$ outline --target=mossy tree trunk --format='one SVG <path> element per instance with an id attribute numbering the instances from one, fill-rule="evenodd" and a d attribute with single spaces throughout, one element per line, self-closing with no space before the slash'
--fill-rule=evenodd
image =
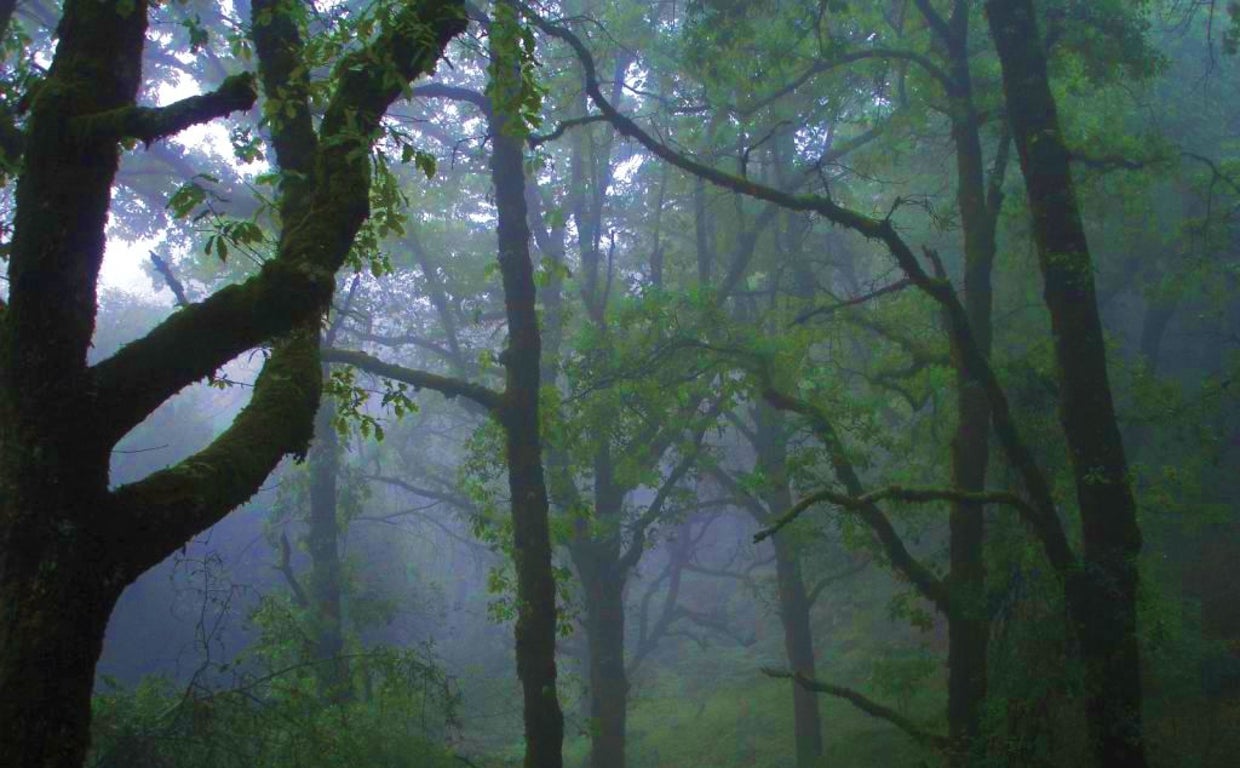
<path id="1" fill-rule="evenodd" d="M 280 167 L 311 170 L 287 204 L 276 254 L 255 277 L 182 309 L 141 339 L 93 367 L 85 362 L 96 314 L 96 285 L 103 256 L 108 209 L 123 140 L 158 141 L 183 129 L 252 106 L 256 96 L 252 76 L 229 77 L 216 91 L 156 109 L 136 107 L 149 4 L 143 1 L 66 0 L 58 29 L 59 43 L 46 79 L 32 100 L 25 132 L 9 263 L 9 302 L 0 302 L 0 764 L 25 768 L 79 768 L 88 749 L 90 695 L 107 619 L 123 587 L 251 496 L 284 454 L 306 451 L 320 388 L 317 335 L 308 331 L 331 300 L 335 274 L 368 212 L 369 150 L 380 118 L 408 81 L 432 69 L 446 43 L 466 25 L 462 3 L 410 3 L 361 51 L 371 66 L 339 68 L 340 87 L 330 102 L 318 132 L 310 130 L 309 105 L 295 93 L 283 92 L 306 131 L 294 141 L 291 128 L 275 130 Z M 135 483 L 108 489 L 109 453 L 120 439 L 168 398 L 250 348 L 274 340 L 273 351 L 256 382 L 250 403 L 225 432 L 197 455 Z M 278 6 L 266 27 L 268 46 L 255 34 L 265 90 L 290 85 L 300 49 L 294 26 Z"/>
<path id="2" fill-rule="evenodd" d="M 1118 426 L 1108 376 L 1105 342 L 1098 310 L 1091 258 L 1054 97 L 1050 87 L 1044 46 L 1031 0 L 988 0 L 986 10 L 1002 68 L 1008 118 L 1020 159 L 1044 284 L 1043 295 L 1050 314 L 1060 395 L 1060 420 L 1067 443 L 1082 523 L 1082 558 L 1066 582 L 1066 596 L 1083 659 L 1088 732 L 1097 764 L 1110 768 L 1141 768 L 1147 764 L 1142 727 L 1142 696 L 1137 628 L 1138 556 L 1142 542 L 1126 458 Z"/>

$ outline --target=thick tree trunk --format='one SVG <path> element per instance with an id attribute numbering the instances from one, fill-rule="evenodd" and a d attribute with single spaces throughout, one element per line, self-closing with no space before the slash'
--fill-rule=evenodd
<path id="1" fill-rule="evenodd" d="M 83 530 L 56 529 L 50 518 L 38 544 L 27 536 L 9 537 L 0 544 L 4 562 L 0 563 L 0 694 L 0 765 L 18 768 L 81 768 L 89 745 L 90 698 L 107 620 L 123 586 L 100 558 L 100 548 Z M 50 507 L 37 507 L 46 515 Z"/>
<path id="2" fill-rule="evenodd" d="M 140 60 L 146 25 L 146 4 L 138 0 L 124 16 L 110 3 L 65 2 L 58 50 L 42 93 L 31 108 L 24 170 L 17 186 L 17 204 L 8 270 L 11 303 L 0 307 L 0 765 L 22 768 L 80 768 L 89 744 L 90 697 L 107 619 L 129 576 L 115 557 L 116 545 L 133 532 L 109 530 L 108 469 L 110 447 L 89 426 L 94 421 L 85 356 L 94 327 L 97 275 L 101 264 L 110 191 L 120 158 L 117 141 L 85 131 L 76 137 L 67 125 L 73 118 L 133 103 L 140 80 Z"/>
<path id="3" fill-rule="evenodd" d="M 85 364 L 95 322 L 97 280 L 103 257 L 108 209 L 123 139 L 160 140 L 186 127 L 252 107 L 255 95 L 251 77 L 231 77 L 215 92 L 160 108 L 135 109 L 149 3 L 65 0 L 54 61 L 31 102 L 8 261 L 9 303 L 0 302 L 0 765 L 22 768 L 80 768 L 88 748 L 91 688 L 108 616 L 123 587 L 251 496 L 284 454 L 306 449 L 320 385 L 317 343 L 297 329 L 327 308 L 338 269 L 366 215 L 369 179 L 368 139 L 404 83 L 432 68 L 448 41 L 465 27 L 461 3 L 411 3 L 399 9 L 399 20 L 367 46 L 381 73 L 350 68 L 321 121 L 325 147 L 283 145 L 310 160 L 313 216 L 303 207 L 284 219 L 302 223 L 281 233 L 278 254 L 254 277 L 181 310 L 142 338 L 90 369 Z M 169 397 L 246 350 L 274 339 L 273 351 L 255 384 L 250 402 L 222 435 L 193 457 L 132 484 L 108 491 L 109 456 L 116 442 Z M 270 78 L 299 66 L 300 47 L 285 39 L 273 47 L 255 44 Z"/>
<path id="4" fill-rule="evenodd" d="M 1069 155 L 1063 141 L 1032 1 L 1028 0 L 989 0 L 985 6 L 1002 67 L 1008 115 L 1021 161 L 1044 282 L 1044 297 L 1051 319 L 1060 388 L 1060 417 L 1070 454 L 1082 524 L 1083 556 L 1079 571 L 1068 578 L 1066 595 L 1083 656 L 1088 730 L 1096 761 L 1107 768 L 1143 768 L 1146 764 L 1142 725 L 1142 698 L 1137 627 L 1138 558 L 1141 538 L 1126 460 L 1113 405 L 1093 277 L 1093 265 L 1072 180 Z"/>

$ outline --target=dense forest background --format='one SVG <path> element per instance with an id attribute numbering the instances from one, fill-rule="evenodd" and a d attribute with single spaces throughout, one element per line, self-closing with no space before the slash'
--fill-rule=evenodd
<path id="1" fill-rule="evenodd" d="M 0 246 L 8 275 L 0 284 L 0 764 L 36 768 L 504 766 L 618 768 L 881 766 L 1232 766 L 1240 743 L 1240 311 L 1240 7 L 1206 0 L 578 0 L 522 2 L 20 0 L 0 3 Z"/>

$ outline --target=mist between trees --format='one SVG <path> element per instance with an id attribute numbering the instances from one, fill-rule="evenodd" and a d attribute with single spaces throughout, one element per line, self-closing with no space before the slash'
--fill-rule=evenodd
<path id="1" fill-rule="evenodd" d="M 1231 766 L 1240 747 L 1240 471 L 1240 220 L 1235 3 L 1045 0 L 398 2 L 0 1 L 0 627 L 0 765 L 27 768 L 435 767 L 611 768 L 933 766 Z M 101 289 L 138 270 L 141 284 Z"/>

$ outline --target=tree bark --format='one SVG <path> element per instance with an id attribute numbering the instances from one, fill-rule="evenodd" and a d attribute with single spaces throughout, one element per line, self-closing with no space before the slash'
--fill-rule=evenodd
<path id="1" fill-rule="evenodd" d="M 230 77 L 217 91 L 159 108 L 136 107 L 149 3 L 66 0 L 58 29 L 59 43 L 46 79 L 32 100 L 8 261 L 9 304 L 0 303 L 0 765 L 28 768 L 80 768 L 89 746 L 90 691 L 108 617 L 123 587 L 251 496 L 284 454 L 306 449 L 321 384 L 316 336 L 300 330 L 326 308 L 335 284 L 333 278 L 367 213 L 369 144 L 378 121 L 405 83 L 432 68 L 448 41 L 465 28 L 461 3 L 412 3 L 399 10 L 400 19 L 361 50 L 377 67 L 341 70 L 345 85 L 332 96 L 320 130 L 335 143 L 302 148 L 314 162 L 301 215 L 283 220 L 303 222 L 282 232 L 277 253 L 256 277 L 179 311 L 144 337 L 92 368 L 85 363 L 96 316 L 96 285 L 103 256 L 108 209 L 123 139 L 156 141 L 196 124 L 254 105 L 253 77 Z M 272 353 L 254 386 L 251 402 L 220 437 L 186 461 L 113 491 L 108 488 L 109 457 L 117 440 L 172 395 L 256 344 L 273 341 Z"/>
<path id="2" fill-rule="evenodd" d="M 998 196 L 1007 149 L 1006 135 L 1000 141 L 991 189 L 994 199 L 988 199 L 979 117 L 974 102 L 968 45 L 968 5 L 958 4 L 949 20 L 931 25 L 942 35 L 950 82 L 947 86 L 957 169 L 957 204 L 961 217 L 964 245 L 964 307 L 978 352 L 989 357 L 992 344 L 992 272 L 996 249 L 996 223 L 1001 200 Z M 958 766 L 971 765 L 980 733 L 980 717 L 987 691 L 989 628 L 985 595 L 984 504 L 957 501 L 950 504 L 949 587 L 951 598 L 947 615 L 949 637 L 948 658 L 948 721 L 951 763 Z M 966 365 L 963 352 L 953 344 L 952 356 L 956 374 L 957 426 L 951 444 L 953 488 L 970 494 L 985 491 L 989 457 L 990 410 L 985 389 Z M 935 15 L 929 4 L 922 4 L 924 14 Z"/>
<path id="3" fill-rule="evenodd" d="M 558 699 L 555 653 L 557 628 L 556 588 L 552 565 L 548 498 L 543 469 L 539 409 L 541 341 L 536 310 L 536 290 L 530 254 L 523 157 L 523 128 L 500 108 L 492 109 L 491 136 L 494 147 L 490 163 L 497 213 L 498 260 L 504 289 L 509 344 L 500 357 L 506 367 L 506 385 L 499 416 L 505 430 L 513 531 L 514 561 L 517 579 L 518 616 L 516 626 L 517 668 L 523 691 L 526 749 L 524 761 L 525 768 L 559 768 L 562 764 L 563 718 Z M 497 4 L 491 30 L 491 51 L 497 82 L 493 83 L 502 103 L 510 105 L 520 78 L 517 50 L 517 18 L 510 5 Z M 497 43 L 497 35 L 510 36 L 506 44 Z"/>
<path id="4" fill-rule="evenodd" d="M 1044 299 L 1050 313 L 1060 391 L 1060 419 L 1068 446 L 1082 524 L 1083 557 L 1079 569 L 1068 577 L 1066 597 L 1083 656 L 1087 722 L 1091 746 L 1099 766 L 1141 768 L 1147 764 L 1142 729 L 1142 697 L 1137 626 L 1138 559 L 1141 538 L 1124 449 L 1117 424 L 1107 370 L 1104 339 L 1097 306 L 1092 261 L 1071 174 L 1069 152 L 1064 144 L 1033 4 L 1030 0 L 987 0 L 989 23 L 1002 68 L 1008 115 L 1021 162 L 1044 285 Z"/>

